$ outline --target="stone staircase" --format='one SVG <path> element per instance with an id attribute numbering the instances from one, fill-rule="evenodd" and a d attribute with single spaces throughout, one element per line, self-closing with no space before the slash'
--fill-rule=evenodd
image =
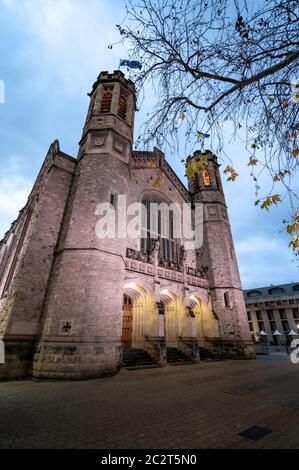
<path id="1" fill-rule="evenodd" d="M 179 364 L 190 363 L 193 361 L 181 351 L 179 349 L 170 347 L 167 347 L 167 363 L 172 364 Z"/>
<path id="2" fill-rule="evenodd" d="M 152 358 L 147 354 L 147 352 L 141 349 L 129 348 L 124 348 L 123 353 L 122 362 L 122 366 L 125 367 L 143 367 L 150 366 L 152 367 L 156 365 Z"/>
<path id="3" fill-rule="evenodd" d="M 211 352 L 207 349 L 203 347 L 199 347 L 199 352 L 201 361 L 203 361 L 208 360 L 212 358 L 212 356 Z"/>

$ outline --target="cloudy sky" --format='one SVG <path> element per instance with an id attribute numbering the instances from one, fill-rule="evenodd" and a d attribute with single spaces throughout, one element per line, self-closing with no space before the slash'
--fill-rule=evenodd
<path id="1" fill-rule="evenodd" d="M 0 105 L 0 239 L 24 205 L 51 142 L 58 137 L 62 150 L 71 155 L 76 155 L 88 104 L 87 93 L 101 70 L 117 70 L 120 58 L 126 58 L 126 53 L 122 46 L 117 46 L 111 51 L 106 48 L 108 44 L 120 40 L 114 24 L 120 23 L 124 17 L 123 0 L 0 0 L 0 79 L 5 83 L 5 103 Z M 254 190 L 246 164 L 248 157 L 240 142 L 230 142 L 230 136 L 228 131 L 226 151 L 230 153 L 240 176 L 235 183 L 225 183 L 225 190 L 243 285 L 245 288 L 298 281 L 298 262 L 294 261 L 286 236 L 282 232 L 282 219 L 288 215 L 287 201 L 269 214 L 254 206 Z M 150 109 L 154 98 L 149 90 L 137 118 L 137 127 L 141 124 L 146 113 L 145 108 Z M 178 175 L 183 179 L 183 168 L 178 157 L 166 156 Z"/>

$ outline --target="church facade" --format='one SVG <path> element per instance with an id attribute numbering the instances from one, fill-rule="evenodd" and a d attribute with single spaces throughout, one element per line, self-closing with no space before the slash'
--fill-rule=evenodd
<path id="1" fill-rule="evenodd" d="M 136 101 L 134 85 L 119 70 L 111 74 L 102 72 L 93 86 L 88 114 L 76 159 L 61 151 L 58 140 L 51 145 L 26 205 L 0 244 L 0 337 L 5 347 L 5 363 L 0 365 L 0 378 L 17 378 L 29 375 L 44 379 L 82 379 L 114 374 L 123 365 L 148 359 L 161 366 L 180 360 L 198 362 L 205 357 L 221 356 L 253 359 L 255 355 L 249 330 L 246 311 L 217 159 L 210 151 L 205 152 L 208 162 L 207 168 L 189 179 L 188 189 L 184 186 L 165 159 L 164 154 L 156 148 L 151 152 L 132 151 Z M 152 233 L 150 205 L 179 206 L 186 204 L 190 209 L 194 230 L 201 229 L 202 243 L 187 249 L 184 234 L 179 238 L 175 235 L 174 211 L 170 210 L 162 219 L 159 210 L 156 233 Z M 99 236 L 101 221 L 110 209 L 117 215 L 115 227 L 119 230 L 120 220 L 127 224 L 130 217 L 119 203 L 125 199 L 128 207 L 140 202 L 146 208 L 141 237 L 121 236 Z M 198 227 L 194 216 L 195 206 L 202 207 L 202 216 Z M 167 225 L 166 236 L 161 231 L 161 224 Z M 192 158 L 196 158 L 202 152 L 196 152 Z M 101 203 L 107 208 L 103 213 Z"/>

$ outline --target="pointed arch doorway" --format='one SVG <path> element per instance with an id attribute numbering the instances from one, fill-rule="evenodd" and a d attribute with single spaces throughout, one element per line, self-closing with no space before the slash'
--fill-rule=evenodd
<path id="1" fill-rule="evenodd" d="M 123 315 L 122 330 L 122 344 L 124 348 L 130 348 L 132 345 L 132 338 L 133 316 L 133 304 L 131 299 L 126 295 L 124 295 L 123 302 L 122 317 Z"/>

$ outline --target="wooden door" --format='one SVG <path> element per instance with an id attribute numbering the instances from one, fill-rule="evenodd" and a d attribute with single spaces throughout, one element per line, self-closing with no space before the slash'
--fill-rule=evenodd
<path id="1" fill-rule="evenodd" d="M 123 313 L 122 338 L 122 343 L 124 348 L 130 348 L 132 343 L 132 304 L 131 300 L 127 297 L 125 296 L 124 298 Z"/>

